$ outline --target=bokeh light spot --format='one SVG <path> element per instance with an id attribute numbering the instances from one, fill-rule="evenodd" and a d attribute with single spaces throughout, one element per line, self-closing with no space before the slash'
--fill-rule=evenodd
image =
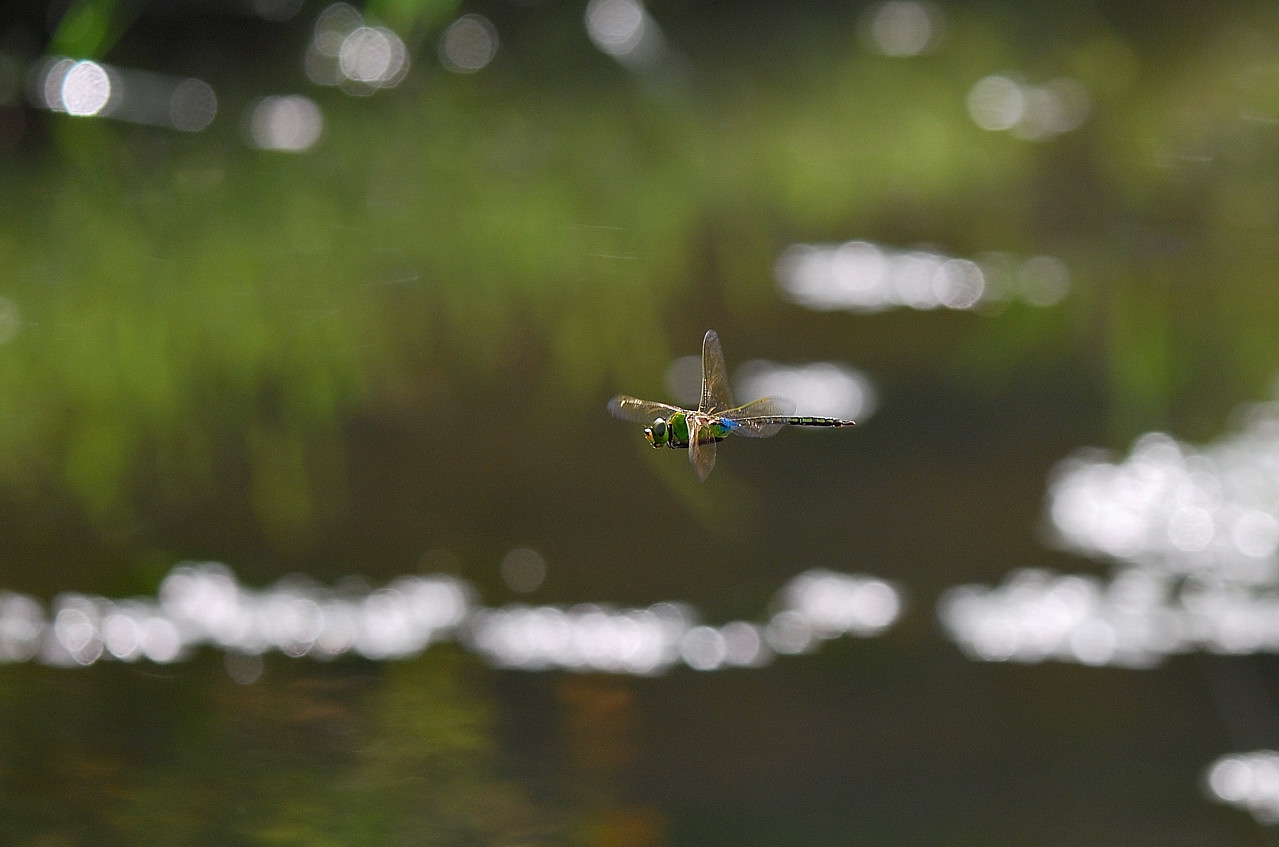
<path id="1" fill-rule="evenodd" d="M 500 571 L 503 579 L 512 590 L 522 593 L 528 593 L 537 589 L 543 582 L 546 571 L 545 560 L 538 552 L 529 548 L 521 547 L 509 551 L 503 558 L 500 565 Z"/>
<path id="2" fill-rule="evenodd" d="M 871 8 L 865 27 L 869 41 L 872 47 L 884 55 L 896 57 L 907 57 L 919 55 L 928 51 L 936 44 L 941 28 L 941 16 L 939 10 L 931 4 L 912 0 L 891 0 Z"/>
<path id="3" fill-rule="evenodd" d="M 1019 85 L 1010 78 L 1000 75 L 993 75 L 979 80 L 970 90 L 967 101 L 969 115 L 980 128 L 991 131 L 1009 130 L 1022 119 L 1026 109 L 1026 99 Z"/>
<path id="4" fill-rule="evenodd" d="M 169 663 L 189 656 L 196 645 L 207 644 L 223 650 L 226 672 L 235 681 L 248 685 L 262 673 L 262 655 L 273 650 L 288 657 L 327 660 L 350 651 L 370 660 L 392 660 L 419 654 L 435 643 L 453 637 L 497 666 L 535 670 L 554 668 L 645 675 L 661 673 L 680 661 L 697 670 L 762 667 L 777 653 L 802 653 L 838 635 L 874 636 L 896 619 L 901 605 L 895 588 L 879 579 L 810 570 L 791 580 L 779 593 L 778 609 L 766 626 L 736 620 L 719 628 L 698 624 L 694 610 L 676 603 L 657 603 L 645 608 L 618 609 L 584 602 L 569 609 L 513 604 L 495 610 L 473 606 L 470 587 L 456 578 L 440 575 L 402 576 L 381 589 L 352 584 L 330 591 L 294 575 L 263 591 L 241 587 L 228 568 L 217 563 L 177 565 L 161 583 L 157 601 L 134 599 L 119 601 L 69 594 L 57 598 L 52 626 L 46 626 L 42 608 L 30 598 L 0 592 L 0 662 L 36 660 L 57 666 L 88 665 L 101 659 Z M 507 569 L 517 572 L 542 560 L 534 550 L 518 547 L 503 558 Z"/>
<path id="5" fill-rule="evenodd" d="M 725 662 L 728 653 L 724 638 L 716 629 L 708 626 L 698 626 L 688 631 L 680 643 L 680 653 L 686 664 L 692 669 L 704 671 L 717 669 Z"/>
<path id="6" fill-rule="evenodd" d="M 447 28 L 440 41 L 439 52 L 441 61 L 447 69 L 456 73 L 472 73 L 480 70 L 489 64 L 496 55 L 499 43 L 496 27 L 486 18 L 472 13 L 460 17 Z"/>
<path id="7" fill-rule="evenodd" d="M 1065 297 L 1070 288 L 1070 274 L 1065 264 L 1059 259 L 1048 256 L 1037 256 L 1026 260 L 1020 267 L 1018 273 L 1019 291 L 1024 301 L 1033 306 L 1044 307 L 1055 305 Z"/>
<path id="8" fill-rule="evenodd" d="M 203 81 L 196 79 L 186 79 L 175 88 L 169 101 L 169 112 L 173 126 L 180 131 L 195 132 L 204 130 L 215 118 L 217 111 L 217 97 L 212 87 Z"/>
<path id="9" fill-rule="evenodd" d="M 586 9 L 586 27 L 591 40 L 603 52 L 618 56 L 628 54 L 635 50 L 644 38 L 647 15 L 642 5 L 636 0 L 591 0 Z"/>
<path id="10" fill-rule="evenodd" d="M 262 149 L 295 152 L 307 151 L 319 140 L 323 127 L 323 116 L 318 106 L 310 99 L 300 95 L 283 96 L 271 96 L 263 98 L 252 107 L 249 119 L 249 133 L 252 144 Z"/>
<path id="11" fill-rule="evenodd" d="M 407 53 L 401 40 L 389 30 L 381 27 L 360 26 L 345 37 L 339 50 L 339 67 L 346 78 L 352 81 L 377 86 L 391 86 L 401 78 L 407 64 Z"/>
<path id="12" fill-rule="evenodd" d="M 93 116 L 101 112 L 106 106 L 112 95 L 112 87 L 109 75 L 101 65 L 91 61 L 82 61 L 74 64 L 67 72 L 62 81 L 60 98 L 63 110 L 72 115 L 81 116 Z"/>
<path id="13" fill-rule="evenodd" d="M 260 678 L 264 668 L 264 663 L 262 657 L 256 654 L 247 654 L 229 650 L 224 657 L 224 667 L 229 677 L 234 681 L 242 685 L 251 685 Z"/>

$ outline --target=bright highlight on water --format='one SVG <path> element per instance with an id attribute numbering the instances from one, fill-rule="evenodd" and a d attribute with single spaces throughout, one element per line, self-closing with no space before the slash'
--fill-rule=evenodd
<path id="1" fill-rule="evenodd" d="M 664 447 L 687 449 L 694 472 L 700 481 L 705 481 L 714 465 L 717 443 L 731 434 L 760 438 L 773 436 L 785 426 L 836 427 L 853 426 L 855 421 L 824 417 L 794 416 L 794 401 L 779 397 L 765 397 L 740 406 L 734 404 L 723 355 L 717 333 L 708 329 L 703 342 L 701 400 L 697 412 L 662 403 L 642 400 L 626 395 L 618 395 L 609 400 L 608 409 L 612 415 L 630 421 L 650 424 L 643 432 L 653 448 Z"/>
<path id="2" fill-rule="evenodd" d="M 202 645 L 225 652 L 227 672 L 237 681 L 248 685 L 262 672 L 262 656 L 270 652 L 325 661 L 349 654 L 380 661 L 410 658 L 441 642 L 455 641 L 497 667 L 534 671 L 551 669 L 653 675 L 681 664 L 698 671 L 765 666 L 776 656 L 806 654 L 840 636 L 873 637 L 888 629 L 900 616 L 904 603 L 897 588 L 880 578 L 817 569 L 803 572 L 785 584 L 771 603 L 772 613 L 764 623 L 736 620 L 717 627 L 703 623 L 697 610 L 685 603 L 659 602 L 642 609 L 585 603 L 569 606 L 510 604 L 495 608 L 478 605 L 476 589 L 457 578 L 439 574 L 403 576 L 380 588 L 348 583 L 333 590 L 296 576 L 264 589 L 244 587 L 224 564 L 210 562 L 179 564 L 163 579 L 156 598 L 113 599 L 67 592 L 56 597 L 48 614 L 35 598 L 0 590 L 0 664 L 31 661 L 62 667 L 89 666 L 105 660 L 167 664 L 188 658 Z M 507 555 L 506 562 L 545 565 L 537 552 L 521 547 Z"/>

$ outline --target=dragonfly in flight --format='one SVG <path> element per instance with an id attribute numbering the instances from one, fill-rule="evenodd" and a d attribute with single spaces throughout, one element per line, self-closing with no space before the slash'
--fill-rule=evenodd
<path id="1" fill-rule="evenodd" d="M 761 438 L 773 436 L 785 426 L 834 427 L 853 426 L 855 421 L 825 417 L 795 416 L 795 402 L 786 398 L 769 396 L 736 407 L 733 401 L 723 354 L 717 333 L 708 329 L 703 341 L 701 399 L 696 411 L 619 394 L 609 401 L 608 410 L 613 416 L 630 421 L 649 424 L 644 430 L 645 437 L 654 448 L 666 447 L 687 450 L 695 474 L 700 482 L 706 479 L 715 463 L 717 443 L 732 435 Z"/>

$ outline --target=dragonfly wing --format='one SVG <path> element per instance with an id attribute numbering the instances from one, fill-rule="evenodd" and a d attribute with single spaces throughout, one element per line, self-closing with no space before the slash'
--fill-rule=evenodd
<path id="1" fill-rule="evenodd" d="M 770 396 L 753 401 L 742 406 L 719 413 L 719 417 L 731 425 L 730 431 L 734 434 L 750 437 L 769 437 L 774 435 L 784 427 L 785 423 L 777 419 L 794 415 L 795 403 L 788 398 Z"/>
<path id="2" fill-rule="evenodd" d="M 734 406 L 729 380 L 722 350 L 717 333 L 713 330 L 708 330 L 703 340 L 702 365 L 702 387 L 699 411 L 706 413 L 714 413 Z"/>
<path id="3" fill-rule="evenodd" d="M 608 402 L 608 412 L 615 417 L 634 422 L 651 423 L 658 417 L 669 418 L 671 414 L 681 412 L 679 408 L 658 402 L 641 400 L 627 395 L 617 395 Z"/>
<path id="4" fill-rule="evenodd" d="M 690 438 L 688 450 L 690 462 L 699 481 L 704 482 L 714 466 L 716 457 L 716 442 L 708 436 L 703 426 L 699 426 L 695 432 L 690 432 Z"/>

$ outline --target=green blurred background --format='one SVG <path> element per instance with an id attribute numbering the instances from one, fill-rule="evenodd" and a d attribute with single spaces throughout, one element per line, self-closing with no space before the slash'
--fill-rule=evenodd
<path id="1" fill-rule="evenodd" d="M 907 588 L 909 611 L 891 632 L 756 669 L 637 678 L 493 670 L 451 645 L 404 662 L 268 660 L 260 681 L 237 685 L 211 650 L 182 665 L 0 666 L 0 841 L 10 844 L 1187 845 L 1276 843 L 1276 834 L 1203 796 L 1202 769 L 1237 745 L 1279 745 L 1271 659 L 1187 656 L 1147 671 L 970 663 L 941 634 L 931 607 L 942 589 L 1032 565 L 1105 574 L 1044 544 L 1042 502 L 1050 469 L 1088 444 L 1119 449 L 1150 429 L 1201 442 L 1222 434 L 1239 404 L 1271 397 L 1279 356 L 1279 11 L 1273 3 L 930 4 L 931 39 L 909 55 L 892 55 L 874 29 L 882 4 L 655 1 L 647 8 L 666 50 L 646 65 L 608 55 L 590 40 L 582 1 L 380 0 L 359 10 L 403 39 L 410 68 L 394 86 L 321 86 L 304 61 L 325 3 L 225 0 L 14 2 L 0 9 L 0 587 L 49 601 L 62 591 L 149 596 L 174 562 L 214 558 L 257 587 L 297 572 L 329 585 L 354 574 L 376 583 L 445 563 L 489 604 L 690 601 L 712 620 L 758 617 L 779 585 L 810 566 L 876 574 Z M 648 450 L 635 427 L 608 418 L 604 402 L 616 391 L 669 400 L 662 374 L 715 327 L 733 365 L 751 359 L 846 362 L 872 378 L 880 407 L 855 430 L 722 445 L 716 474 L 698 486 L 682 457 Z M 975 310 L 813 311 L 783 297 L 773 267 L 787 245 L 853 240 L 960 256 L 1054 257 L 1070 270 L 1068 295 L 1050 307 L 1011 300 Z M 207 82 L 217 94 L 217 116 L 200 131 L 57 113 L 31 92 L 42 56 L 65 56 Z M 1086 115 L 1067 131 L 989 131 L 974 120 L 973 86 L 994 74 L 1032 86 L 1067 79 L 1087 94 Z M 264 150 L 251 125 L 261 97 L 300 94 L 319 109 L 324 128 L 304 151 Z M 452 22 L 480 14 L 498 38 L 492 60 L 465 74 L 440 49 Z M 547 578 L 531 596 L 516 596 L 498 574 L 503 554 L 526 545 L 546 558 Z M 1221 714 L 1212 679 L 1236 672 L 1259 682 L 1242 728 Z"/>

